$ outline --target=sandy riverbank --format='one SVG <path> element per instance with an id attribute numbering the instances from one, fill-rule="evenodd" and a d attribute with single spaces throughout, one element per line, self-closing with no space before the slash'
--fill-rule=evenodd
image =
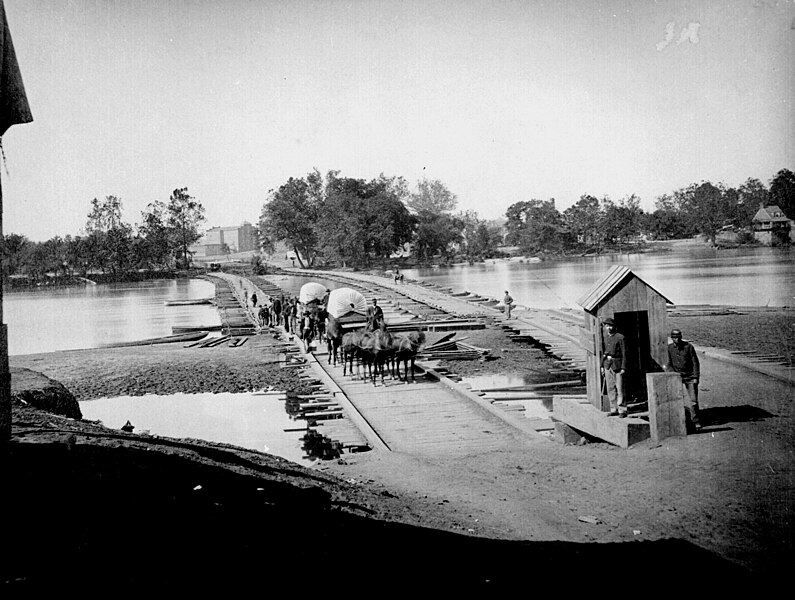
<path id="1" fill-rule="evenodd" d="M 356 565 L 366 566 L 372 576 L 466 586 L 536 582 L 535 589 L 550 587 L 567 569 L 585 575 L 610 572 L 612 561 L 631 577 L 642 578 L 649 562 L 704 572 L 712 589 L 738 573 L 724 568 L 738 564 L 765 583 L 784 575 L 792 562 L 795 502 L 792 455 L 795 439 L 791 388 L 754 374 L 722 372 L 719 367 L 703 376 L 703 398 L 712 422 L 703 433 L 653 446 L 649 443 L 622 450 L 605 444 L 565 447 L 548 440 L 532 440 L 498 452 L 435 460 L 374 452 L 352 455 L 309 471 L 261 454 L 207 444 L 164 444 L 159 440 L 99 435 L 94 425 L 15 408 L 12 450 L 13 477 L 21 494 L 11 537 L 25 554 L 10 564 L 31 583 L 48 581 L 46 573 L 85 567 L 84 560 L 97 560 L 106 570 L 102 582 L 153 585 L 159 581 L 172 590 L 192 588 L 204 580 L 222 587 L 248 580 L 265 564 L 301 573 L 318 572 L 356 579 Z M 227 386 L 241 390 L 290 377 L 267 363 L 265 350 L 246 346 L 195 351 L 180 346 L 55 353 L 11 358 L 12 367 L 31 368 L 63 383 L 81 399 L 156 389 L 161 393 Z M 690 317 L 674 322 L 699 344 L 746 347 L 750 340 L 791 352 L 792 314 L 786 310 L 748 316 Z M 469 343 L 494 350 L 495 360 L 450 365 L 458 373 L 545 372 L 545 358 L 537 350 L 512 344 L 497 330 L 467 332 Z M 457 572 L 445 570 L 452 558 L 459 560 Z M 410 529 L 386 527 L 383 522 L 399 522 Z M 499 548 L 481 540 L 506 540 Z M 377 556 L 396 566 L 387 570 Z M 521 539 L 535 544 L 514 545 Z"/>

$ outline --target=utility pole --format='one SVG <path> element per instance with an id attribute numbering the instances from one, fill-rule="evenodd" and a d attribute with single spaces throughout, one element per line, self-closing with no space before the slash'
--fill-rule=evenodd
<path id="1" fill-rule="evenodd" d="M 0 37 L 0 149 L 2 149 L 2 137 L 11 125 L 33 122 L 33 118 L 27 100 L 6 17 L 4 2 L 0 0 L 0 18 L 2 19 Z M 0 446 L 7 447 L 11 437 L 11 380 L 8 355 L 8 342 L 7 327 L 3 320 L 3 288 L 2 277 L 0 277 Z M 3 202 L 2 191 L 2 176 L 0 172 L 0 250 L 4 250 L 4 235 L 2 225 Z M 2 252 L 0 252 L 0 269 L 2 269 Z"/>

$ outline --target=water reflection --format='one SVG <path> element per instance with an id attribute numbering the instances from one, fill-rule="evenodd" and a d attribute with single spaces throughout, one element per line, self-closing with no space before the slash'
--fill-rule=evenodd
<path id="1" fill-rule="evenodd" d="M 486 374 L 472 376 L 462 377 L 462 383 L 470 385 L 474 389 L 481 390 L 485 390 L 498 388 L 515 387 L 532 384 L 533 382 L 533 376 L 520 376 L 497 374 Z"/>
<path id="2" fill-rule="evenodd" d="M 513 406 L 524 406 L 522 413 L 525 418 L 549 418 L 553 410 L 553 394 L 560 394 L 573 393 L 571 389 L 554 391 L 530 391 L 512 392 L 506 391 L 494 392 L 489 395 L 495 397 L 494 404 L 504 403 Z M 462 377 L 462 383 L 468 385 L 474 390 L 503 390 L 507 388 L 513 388 L 533 384 L 533 376 L 520 376 L 487 374 L 474 376 Z"/>
<path id="3" fill-rule="evenodd" d="M 138 433 L 147 431 L 155 435 L 178 438 L 194 438 L 234 445 L 275 455 L 306 466 L 313 464 L 315 459 L 305 455 L 303 448 L 305 429 L 295 427 L 295 421 L 284 409 L 285 396 L 249 394 L 187 394 L 128 396 L 79 402 L 84 419 L 98 420 L 111 429 L 121 429 L 128 420 Z"/>
<path id="4" fill-rule="evenodd" d="M 338 459 L 344 453 L 344 447 L 342 443 L 311 428 L 317 426 L 321 420 L 332 418 L 343 418 L 341 407 L 333 401 L 333 396 L 325 397 L 307 398 L 288 391 L 284 405 L 285 411 L 293 420 L 302 420 L 307 423 L 304 431 L 302 448 L 308 457 L 324 460 Z M 370 450 L 369 446 L 363 445 L 358 447 L 352 446 L 348 447 L 350 452 L 361 452 Z M 322 416 L 324 412 L 329 414 Z"/>

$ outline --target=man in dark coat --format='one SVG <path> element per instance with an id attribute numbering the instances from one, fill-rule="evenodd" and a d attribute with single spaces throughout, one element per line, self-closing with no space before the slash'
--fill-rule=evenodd
<path id="1" fill-rule="evenodd" d="M 372 298 L 372 306 L 367 308 L 366 317 L 368 326 L 368 330 L 373 331 L 379 329 L 380 325 L 384 320 L 383 310 L 377 304 L 377 298 Z"/>
<path id="2" fill-rule="evenodd" d="M 602 362 L 602 370 L 604 374 L 608 397 L 610 404 L 610 411 L 607 416 L 617 416 L 621 418 L 627 417 L 627 409 L 624 394 L 624 381 L 626 353 L 626 346 L 624 336 L 617 332 L 614 320 L 609 318 L 604 321 L 605 332 L 604 341 L 604 352 Z"/>
<path id="3" fill-rule="evenodd" d="M 276 327 L 281 325 L 283 305 L 283 298 L 278 297 L 274 297 L 271 307 L 271 326 Z"/>
<path id="4" fill-rule="evenodd" d="M 702 426 L 699 418 L 698 387 L 700 376 L 700 363 L 694 347 L 690 343 L 683 340 L 681 330 L 673 329 L 670 334 L 672 341 L 668 346 L 668 361 L 665 366 L 665 370 L 679 373 L 686 391 L 689 402 L 689 410 L 693 426 L 696 430 L 700 430 Z"/>
<path id="5" fill-rule="evenodd" d="M 505 313 L 507 319 L 511 319 L 511 313 L 513 306 L 514 300 L 506 289 L 503 300 L 503 304 L 505 305 Z"/>

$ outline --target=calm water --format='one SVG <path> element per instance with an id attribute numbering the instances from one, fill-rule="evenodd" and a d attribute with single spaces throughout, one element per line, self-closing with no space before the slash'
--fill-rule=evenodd
<path id="1" fill-rule="evenodd" d="M 508 289 L 517 304 L 541 308 L 580 308 L 578 300 L 589 291 L 592 285 L 614 265 L 624 265 L 674 304 L 718 304 L 742 306 L 795 306 L 795 251 L 788 249 L 758 248 L 716 251 L 701 246 L 667 252 L 591 257 L 563 261 L 525 262 L 501 260 L 481 264 L 409 270 L 403 271 L 407 277 L 433 282 L 457 291 L 464 290 L 500 299 Z"/>
<path id="2" fill-rule="evenodd" d="M 165 306 L 165 301 L 214 297 L 215 287 L 211 282 L 197 279 L 181 279 L 89 286 L 76 288 L 5 293 L 3 299 L 3 316 L 9 332 L 9 355 L 15 355 L 97 347 L 101 344 L 130 341 L 172 334 L 172 326 L 220 325 L 220 317 L 214 305 Z"/>
<path id="3" fill-rule="evenodd" d="M 314 459 L 305 458 L 301 439 L 303 432 L 285 430 L 305 427 L 305 421 L 294 421 L 284 409 L 284 399 L 269 395 L 219 393 L 215 394 L 175 394 L 166 396 L 148 395 L 137 397 L 120 397 L 79 402 L 83 418 L 102 421 L 105 426 L 118 430 L 129 420 L 135 428 L 134 434 L 146 431 L 152 434 L 176 438 L 195 438 L 230 444 L 276 455 L 300 464 L 308 465 L 313 463 Z"/>

